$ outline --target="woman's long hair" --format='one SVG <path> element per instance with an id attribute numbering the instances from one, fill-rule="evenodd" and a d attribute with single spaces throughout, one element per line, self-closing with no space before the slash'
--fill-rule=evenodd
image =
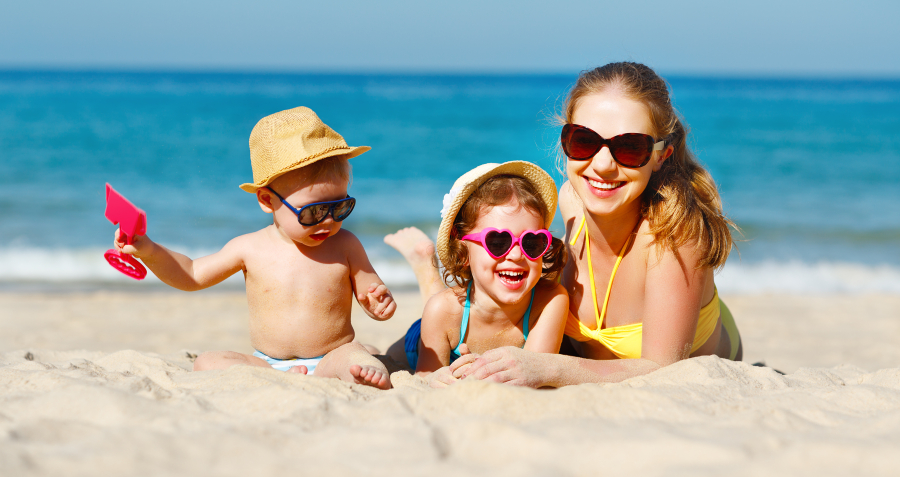
<path id="1" fill-rule="evenodd" d="M 565 104 L 565 120 L 570 123 L 580 99 L 588 95 L 608 91 L 618 91 L 648 107 L 656 139 L 668 138 L 668 144 L 674 145 L 674 153 L 664 161 L 660 169 L 653 172 L 641 199 L 642 213 L 648 219 L 655 243 L 664 244 L 660 251 L 668 249 L 677 255 L 680 247 L 688 243 L 696 243 L 701 253 L 697 268 L 713 267 L 718 268 L 724 264 L 733 245 L 733 241 L 729 227 L 737 228 L 722 212 L 721 199 L 712 177 L 698 162 L 687 146 L 688 128 L 672 105 L 667 83 L 650 68 L 642 64 L 629 62 L 620 62 L 605 65 L 582 73 L 569 94 Z"/>

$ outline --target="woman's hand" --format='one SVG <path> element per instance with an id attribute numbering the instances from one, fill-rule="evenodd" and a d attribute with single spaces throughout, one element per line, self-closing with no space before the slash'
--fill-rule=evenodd
<path id="1" fill-rule="evenodd" d="M 462 378 L 466 371 L 473 362 L 482 355 L 471 353 L 466 343 L 462 343 L 459 348 L 461 357 L 449 365 L 450 370 L 453 376 L 458 379 Z"/>
<path id="2" fill-rule="evenodd" d="M 534 353 L 516 347 L 508 346 L 490 350 L 468 363 L 464 363 L 457 366 L 466 356 L 462 357 L 451 365 L 451 369 L 455 367 L 461 372 L 454 372 L 454 376 L 465 378 L 471 378 L 488 381 L 535 388 L 543 386 L 545 382 L 543 372 L 547 367 L 544 358 L 554 355 L 539 353 Z"/>
<path id="3" fill-rule="evenodd" d="M 450 369 L 450 366 L 445 366 L 427 375 L 425 379 L 431 388 L 445 388 L 459 381 L 453 374 Z"/>

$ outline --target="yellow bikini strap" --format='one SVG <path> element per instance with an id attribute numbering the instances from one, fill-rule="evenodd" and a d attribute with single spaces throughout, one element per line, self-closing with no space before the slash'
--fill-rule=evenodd
<path id="1" fill-rule="evenodd" d="M 587 250 L 587 256 L 589 271 L 590 286 L 592 295 L 594 308 L 598 332 L 602 327 L 607 310 L 609 298 L 615 275 L 627 249 L 631 242 L 635 234 L 631 234 L 619 253 L 610 277 L 603 305 L 602 312 L 598 310 L 598 305 L 596 289 L 592 264 L 591 252 L 589 240 L 589 232 L 585 229 L 585 246 Z M 578 236 L 585 225 L 585 218 L 583 217 L 582 222 L 576 237 Z M 574 245 L 574 240 L 569 244 Z"/>
<path id="2" fill-rule="evenodd" d="M 586 220 L 586 216 L 582 216 L 582 220 L 577 232 L 574 235 L 571 240 L 569 244 L 573 247 L 578 238 L 585 226 Z"/>

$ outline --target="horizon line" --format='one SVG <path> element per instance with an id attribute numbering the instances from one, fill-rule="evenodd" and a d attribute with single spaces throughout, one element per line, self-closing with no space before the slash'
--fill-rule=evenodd
<path id="1" fill-rule="evenodd" d="M 299 68 L 277 67 L 190 67 L 167 65 L 124 66 L 120 65 L 49 65 L 0 64 L 0 73 L 111 73 L 140 74 L 191 74 L 256 75 L 387 76 L 493 76 L 497 77 L 510 76 L 548 76 L 576 78 L 579 73 L 587 70 L 566 71 L 554 69 L 482 69 L 400 68 Z M 688 69 L 674 69 L 654 68 L 662 77 L 747 80 L 752 79 L 831 80 L 864 80 L 883 81 L 900 80 L 900 72 L 791 71 L 764 70 L 752 71 L 743 71 Z"/>

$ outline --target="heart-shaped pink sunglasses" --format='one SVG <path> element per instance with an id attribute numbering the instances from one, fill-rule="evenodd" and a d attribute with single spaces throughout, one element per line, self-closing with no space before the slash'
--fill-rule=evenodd
<path id="1" fill-rule="evenodd" d="M 506 229 L 498 229 L 490 227 L 484 229 L 480 232 L 463 236 L 462 239 L 480 243 L 487 252 L 495 259 L 499 259 L 508 255 L 515 245 L 519 244 L 523 254 L 530 260 L 535 261 L 542 257 L 550 247 L 552 236 L 547 229 L 535 230 L 525 230 L 519 237 L 515 237 L 512 232 Z"/>

